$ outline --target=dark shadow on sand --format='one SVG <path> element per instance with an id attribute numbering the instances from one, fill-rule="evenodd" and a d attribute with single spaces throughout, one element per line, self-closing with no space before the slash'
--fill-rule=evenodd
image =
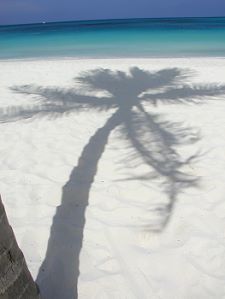
<path id="1" fill-rule="evenodd" d="M 159 232 L 163 230 L 171 217 L 173 208 L 179 194 L 186 188 L 197 186 L 197 178 L 189 175 L 183 171 L 184 167 L 192 162 L 198 157 L 197 153 L 183 159 L 176 150 L 177 146 L 196 142 L 200 137 L 190 128 L 185 128 L 182 123 L 176 123 L 171 120 L 166 120 L 158 113 L 147 112 L 146 107 L 150 105 L 156 106 L 169 103 L 180 104 L 199 104 L 220 95 L 225 93 L 225 86 L 216 84 L 206 85 L 202 84 L 192 85 L 185 84 L 186 79 L 193 74 L 189 71 L 176 68 L 150 72 L 136 68 L 131 68 L 129 74 L 119 71 L 114 72 L 107 69 L 99 69 L 84 73 L 77 79 L 81 85 L 78 89 L 63 89 L 52 87 L 48 88 L 32 85 L 11 88 L 15 92 L 29 95 L 37 95 L 39 99 L 39 104 L 21 108 L 11 107 L 1 112 L 1 122 L 18 121 L 25 118 L 49 116 L 56 117 L 73 112 L 92 109 L 102 111 L 111 109 L 112 115 L 100 129 L 89 139 L 80 156 L 78 163 L 72 171 L 70 177 L 63 188 L 61 204 L 57 209 L 52 225 L 45 259 L 40 267 L 37 282 L 45 299 L 77 299 L 77 282 L 79 274 L 79 256 L 82 245 L 85 220 L 85 211 L 88 204 L 89 195 L 97 170 L 99 162 L 107 144 L 110 134 L 115 128 L 119 128 L 121 135 L 129 143 L 133 153 L 131 159 L 141 158 L 149 167 L 149 175 L 141 177 L 132 177 L 127 179 L 136 180 L 149 180 L 153 178 L 160 178 L 161 186 L 168 198 L 168 204 L 155 208 L 155 213 L 161 213 L 156 223 L 149 223 L 146 228 Z M 99 90 L 107 92 L 107 96 L 101 97 L 90 96 L 85 94 L 87 90 L 92 92 Z"/>

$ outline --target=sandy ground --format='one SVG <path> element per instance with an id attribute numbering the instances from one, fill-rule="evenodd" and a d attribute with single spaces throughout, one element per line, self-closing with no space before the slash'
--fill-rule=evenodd
<path id="1" fill-rule="evenodd" d="M 189 299 L 225 299 L 225 129 L 225 60 L 221 58 L 192 58 L 186 59 L 61 60 L 44 61 L 0 61 L 0 191 L 10 221 L 33 276 L 37 280 L 45 299 Z"/>

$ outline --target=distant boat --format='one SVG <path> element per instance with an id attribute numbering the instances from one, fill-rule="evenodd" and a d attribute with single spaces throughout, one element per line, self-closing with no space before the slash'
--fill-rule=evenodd
<path id="1" fill-rule="evenodd" d="M 45 24 L 47 22 L 43 21 L 42 24 Z"/>

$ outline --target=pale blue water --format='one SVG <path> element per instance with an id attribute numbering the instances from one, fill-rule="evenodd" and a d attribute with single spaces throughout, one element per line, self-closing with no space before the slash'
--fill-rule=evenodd
<path id="1" fill-rule="evenodd" d="M 11 26 L 0 26 L 0 59 L 19 58 L 53 57 L 75 57 L 79 58 L 84 57 L 94 58 L 117 57 L 164 57 L 171 56 L 175 57 L 192 56 L 219 56 L 225 57 L 225 18 L 172 18 L 170 19 L 143 19 L 121 20 L 65 22 Z"/>

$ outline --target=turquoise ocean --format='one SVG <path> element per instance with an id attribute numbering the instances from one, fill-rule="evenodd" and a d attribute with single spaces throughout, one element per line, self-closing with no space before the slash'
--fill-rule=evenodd
<path id="1" fill-rule="evenodd" d="M 114 20 L 86 21 L 46 23 L 37 24 L 21 25 L 0 26 L 0 59 L 41 58 L 72 57 L 81 58 L 106 58 L 129 57 L 192 57 L 204 56 L 225 57 L 225 18 L 163 18 L 161 19 L 136 19 Z"/>

